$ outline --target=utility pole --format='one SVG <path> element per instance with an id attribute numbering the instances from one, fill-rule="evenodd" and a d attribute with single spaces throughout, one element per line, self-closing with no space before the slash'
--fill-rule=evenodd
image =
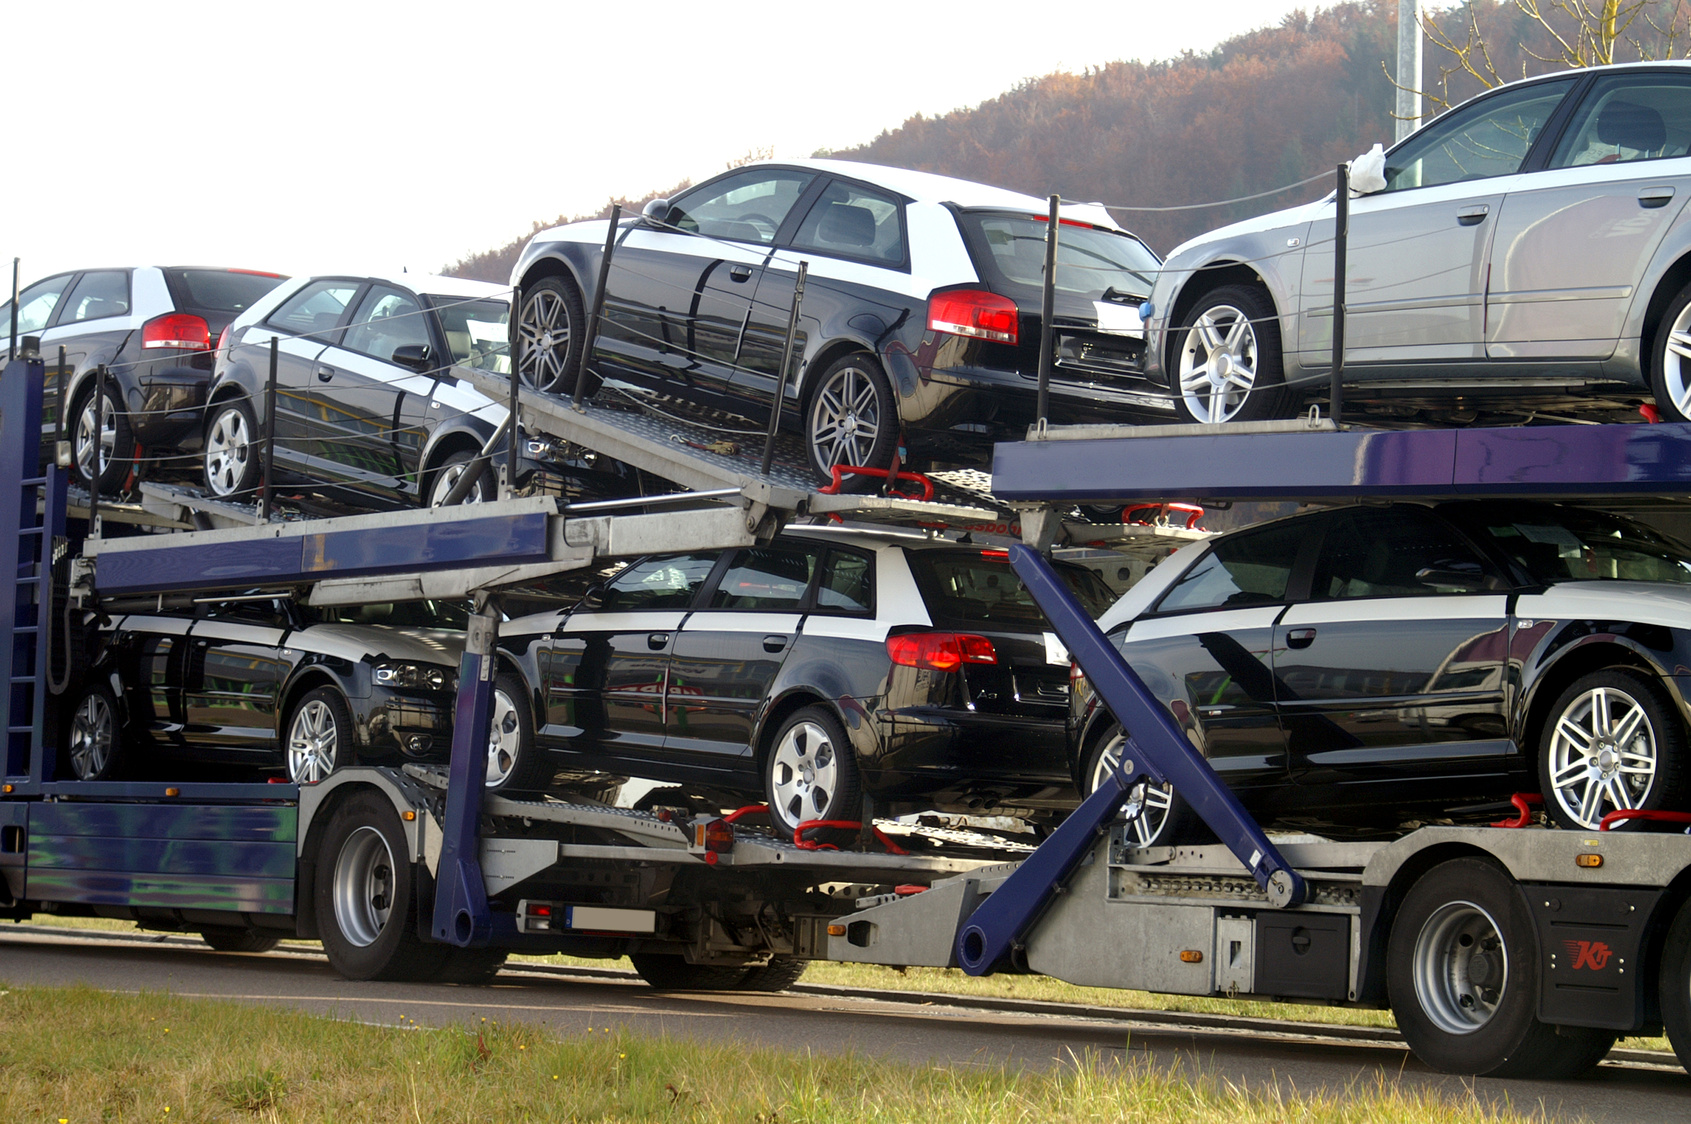
<path id="1" fill-rule="evenodd" d="M 1419 20 L 1422 0 L 1398 0 L 1397 47 L 1395 125 L 1395 141 L 1401 141 L 1417 129 L 1422 110 L 1420 97 L 1416 92 L 1422 87 L 1422 38 Z"/>

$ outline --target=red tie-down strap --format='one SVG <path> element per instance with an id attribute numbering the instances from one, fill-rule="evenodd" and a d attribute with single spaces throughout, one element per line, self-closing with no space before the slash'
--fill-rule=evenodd
<path id="1" fill-rule="evenodd" d="M 1536 793 L 1518 793 L 1511 796 L 1511 802 L 1519 814 L 1513 818 L 1495 822 L 1489 826 L 1498 828 L 1525 828 L 1533 823 L 1533 808 L 1543 804 L 1543 797 Z"/>
<path id="2" fill-rule="evenodd" d="M 801 822 L 794 830 L 794 843 L 796 847 L 806 850 L 839 850 L 836 846 L 804 839 L 805 834 L 813 830 L 826 828 L 855 831 L 860 833 L 863 825 L 857 821 L 835 820 L 814 820 Z M 878 827 L 872 829 L 875 838 L 889 852 L 896 855 L 909 855 L 907 851 L 892 841 Z"/>
<path id="3" fill-rule="evenodd" d="M 1617 809 L 1604 816 L 1599 825 L 1598 831 L 1610 831 L 1615 824 L 1632 820 L 1670 824 L 1691 825 L 1691 813 L 1660 810 L 1632 809 Z"/>
<path id="4" fill-rule="evenodd" d="M 852 475 L 886 479 L 891 475 L 887 469 L 847 465 L 833 465 L 830 470 L 832 478 L 831 483 L 818 489 L 819 494 L 834 495 L 840 492 L 845 476 Z M 889 491 L 888 495 L 900 498 L 924 501 L 932 500 L 934 491 L 932 481 L 922 473 L 901 470 L 896 473 L 896 481 L 917 483 L 921 489 L 921 495 L 893 490 Z"/>

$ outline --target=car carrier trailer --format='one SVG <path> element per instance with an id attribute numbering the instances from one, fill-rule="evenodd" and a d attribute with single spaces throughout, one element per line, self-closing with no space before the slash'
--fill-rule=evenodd
<path id="1" fill-rule="evenodd" d="M 1274 840 L 1251 819 L 1053 576 L 1040 551 L 1066 535 L 1071 504 L 1168 496 L 1320 499 L 1455 494 L 1683 496 L 1691 492 L 1691 426 L 1618 426 L 1392 433 L 1251 427 L 1149 438 L 1119 431 L 1049 432 L 998 448 L 992 490 L 1016 509 L 815 493 L 598 416 L 614 433 L 591 434 L 565 408 L 533 402 L 548 434 L 614 454 L 697 489 L 654 512 L 528 498 L 433 512 L 323 519 L 125 538 L 66 539 L 64 473 L 33 474 L 41 372 L 19 361 L 0 383 L 0 447 L 22 463 L 0 487 L 0 529 L 18 562 L 0 601 L 7 735 L 0 801 L 0 909 L 19 920 L 37 913 L 89 913 L 202 932 L 225 947 L 263 948 L 281 935 L 321 939 L 334 969 L 352 978 L 485 979 L 513 950 L 631 957 L 655 986 L 780 988 L 812 959 L 1042 973 L 1083 985 L 1392 1008 L 1412 1050 L 1441 1070 L 1502 1075 L 1572 1075 L 1595 1063 L 1617 1036 L 1664 1027 L 1682 1061 L 1691 1060 L 1691 843 L 1683 834 L 1569 832 L 1522 828 L 1426 827 L 1385 843 Z M 1036 847 L 953 846 L 864 824 L 855 848 L 829 851 L 748 829 L 748 818 L 485 796 L 482 788 L 500 585 L 650 550 L 740 546 L 821 511 L 918 523 L 1016 520 L 1025 539 L 1011 559 L 1074 657 L 1132 737 L 1119 770 Z M 316 786 L 59 780 L 48 696 L 71 673 L 68 645 L 54 638 L 67 598 L 99 605 L 252 588 L 287 591 L 318 603 L 471 595 L 479 602 L 463 654 L 449 768 L 344 768 Z M 1138 784 L 1171 781 L 1222 841 L 1210 846 L 1139 849 L 1129 844 Z"/>

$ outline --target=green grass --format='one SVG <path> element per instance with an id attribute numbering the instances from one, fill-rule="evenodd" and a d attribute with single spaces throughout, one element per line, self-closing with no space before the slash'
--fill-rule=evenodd
<path id="1" fill-rule="evenodd" d="M 564 1035 L 527 1024 L 472 1023 L 438 1030 L 381 1027 L 235 1004 L 151 994 L 116 996 L 83 988 L 9 988 L 0 990 L 0 1121 L 290 1122 L 403 1122 L 649 1121 L 814 1124 L 895 1122 L 1017 1124 L 1051 1121 L 1174 1120 L 1218 1124 L 1516 1121 L 1544 1117 L 1488 1108 L 1470 1096 L 1425 1092 L 1379 1076 L 1330 1093 L 1243 1089 L 1212 1074 L 1159 1068 L 1141 1060 L 1115 1064 L 1090 1055 L 1046 1071 L 905 1065 L 860 1056 L 812 1057 L 725 1042 L 643 1037 L 620 1031 Z"/>

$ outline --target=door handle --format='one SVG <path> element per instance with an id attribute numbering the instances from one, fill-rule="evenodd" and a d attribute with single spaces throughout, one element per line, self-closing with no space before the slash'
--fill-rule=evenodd
<path id="1" fill-rule="evenodd" d="M 1478 205 L 1466 208 L 1457 212 L 1458 225 L 1467 226 L 1476 225 L 1483 221 L 1489 212 L 1489 205 Z"/>
<path id="2" fill-rule="evenodd" d="M 655 650 L 659 650 L 667 646 L 670 638 L 668 633 L 653 633 L 648 635 L 647 642 L 649 649 Z"/>
<path id="3" fill-rule="evenodd" d="M 787 636 L 777 635 L 768 635 L 763 640 L 763 647 L 766 652 L 774 653 L 782 651 L 785 647 L 788 641 Z"/>
<path id="4" fill-rule="evenodd" d="M 731 279 L 736 282 L 745 282 L 751 278 L 753 271 L 750 267 L 739 265 L 732 265 L 729 270 Z"/>
<path id="5" fill-rule="evenodd" d="M 1304 649 L 1311 645 L 1317 634 L 1317 630 L 1313 628 L 1290 629 L 1286 636 L 1288 649 Z"/>
<path id="6" fill-rule="evenodd" d="M 331 381 L 334 373 L 333 369 L 327 368 L 319 368 L 317 371 L 317 377 L 319 381 L 326 382 Z"/>
<path id="7" fill-rule="evenodd" d="M 1642 190 L 1637 198 L 1641 208 L 1654 209 L 1665 206 L 1673 196 L 1675 190 L 1671 187 L 1655 187 Z"/>

